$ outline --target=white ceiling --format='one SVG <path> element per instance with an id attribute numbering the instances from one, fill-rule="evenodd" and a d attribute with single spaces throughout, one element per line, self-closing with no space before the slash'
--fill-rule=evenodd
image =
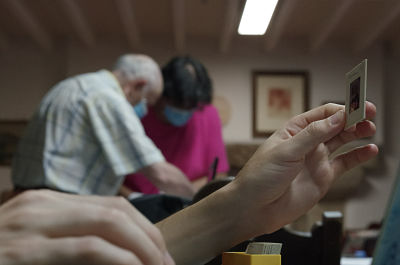
<path id="1" fill-rule="evenodd" d="M 318 51 L 330 42 L 338 43 L 355 52 L 360 52 L 377 43 L 387 43 L 400 52 L 400 0 L 280 0 L 266 36 L 238 36 L 237 28 L 245 0 L 0 0 L 0 51 L 4 52 L 16 41 L 32 42 L 45 50 L 52 50 L 58 40 L 75 39 L 84 46 L 91 47 L 100 39 L 118 39 L 127 43 L 134 49 L 139 49 L 147 40 L 165 39 L 178 51 L 184 51 L 188 44 L 198 40 L 209 41 L 215 49 L 221 52 L 229 52 L 232 46 L 247 40 L 256 41 L 259 48 L 270 52 L 283 44 L 301 41 L 310 52 Z"/>

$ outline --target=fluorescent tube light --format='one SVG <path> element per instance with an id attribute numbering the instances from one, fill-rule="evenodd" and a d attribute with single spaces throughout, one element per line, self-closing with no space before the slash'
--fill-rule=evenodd
<path id="1" fill-rule="evenodd" d="M 238 31 L 239 35 L 263 35 L 266 31 L 272 17 L 274 11 L 276 7 L 278 0 L 247 0 L 245 6 L 239 26 Z"/>

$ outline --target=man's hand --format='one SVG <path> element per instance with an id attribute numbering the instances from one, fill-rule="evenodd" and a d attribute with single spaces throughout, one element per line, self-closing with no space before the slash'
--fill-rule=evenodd
<path id="1" fill-rule="evenodd" d="M 259 213 L 257 218 L 251 218 L 252 227 L 264 227 L 264 233 L 275 231 L 284 225 L 293 221 L 307 211 L 325 195 L 334 180 L 344 172 L 375 156 L 378 152 L 378 148 L 372 144 L 356 149 L 336 157 L 330 157 L 338 148 L 351 141 L 365 137 L 372 136 L 376 130 L 375 125 L 368 120 L 358 123 L 356 127 L 344 132 L 345 119 L 344 106 L 333 104 L 327 104 L 292 118 L 282 129 L 276 131 L 257 151 L 239 174 L 235 182 L 240 188 L 241 197 L 252 211 Z M 366 113 L 367 119 L 374 118 L 376 111 L 375 107 L 372 103 L 366 102 Z"/>
<path id="2" fill-rule="evenodd" d="M 245 240 L 266 233 L 272 232 L 293 221 L 303 214 L 320 200 L 337 177 L 349 169 L 373 157 L 379 152 L 375 145 L 368 145 L 332 158 L 332 153 L 344 144 L 360 138 L 371 136 L 375 133 L 375 125 L 369 121 L 364 121 L 347 131 L 343 130 L 345 123 L 344 107 L 336 104 L 327 104 L 292 118 L 282 129 L 278 130 L 263 143 L 241 171 L 235 180 L 207 197 L 175 214 L 157 224 L 166 240 L 169 249 L 178 264 L 200 264 L 206 262 L 220 253 Z M 367 119 L 374 118 L 376 111 L 375 106 L 367 101 L 366 110 Z"/>
<path id="3" fill-rule="evenodd" d="M 42 190 L 24 192 L 6 203 L 0 207 L 0 264 L 5 265 L 46 264 L 75 264 L 118 265 L 151 264 L 156 265 L 163 264 L 174 265 L 173 261 L 169 255 L 162 237 L 158 229 L 149 222 L 124 199 L 120 198 L 72 195 Z"/>

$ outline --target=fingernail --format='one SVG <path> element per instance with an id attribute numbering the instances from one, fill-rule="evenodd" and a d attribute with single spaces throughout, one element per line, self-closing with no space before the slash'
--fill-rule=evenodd
<path id="1" fill-rule="evenodd" d="M 341 110 L 337 112 L 333 115 L 329 117 L 329 122 L 330 120 L 331 125 L 336 125 L 342 122 L 344 116 L 344 112 L 345 111 Z"/>
<path id="2" fill-rule="evenodd" d="M 175 263 L 173 259 L 167 250 L 164 255 L 164 264 L 167 265 L 175 265 Z"/>

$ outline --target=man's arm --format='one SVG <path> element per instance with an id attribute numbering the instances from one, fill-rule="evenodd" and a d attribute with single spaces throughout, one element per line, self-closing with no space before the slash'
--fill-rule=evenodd
<path id="1" fill-rule="evenodd" d="M 170 194 L 176 195 L 188 198 L 192 198 L 195 192 L 195 190 L 193 186 L 183 172 L 173 165 L 167 162 L 158 162 L 152 164 L 149 166 L 142 168 L 139 172 L 147 177 L 159 190 L 164 192 Z"/>
<path id="2" fill-rule="evenodd" d="M 278 130 L 262 144 L 240 172 L 234 181 L 197 203 L 164 220 L 157 224 L 163 235 L 168 248 L 177 264 L 201 264 L 238 243 L 258 235 L 272 232 L 293 221 L 311 208 L 325 195 L 334 180 L 344 172 L 374 157 L 378 152 L 377 147 L 372 144 L 361 147 L 335 157 L 329 156 L 343 145 L 354 140 L 371 136 L 375 133 L 376 129 L 373 123 L 367 120 L 360 123 L 349 131 L 343 131 L 345 120 L 344 107 L 336 104 L 327 104 L 292 118 L 282 129 Z M 367 101 L 366 110 L 367 119 L 374 118 L 376 111 L 375 106 Z"/>

